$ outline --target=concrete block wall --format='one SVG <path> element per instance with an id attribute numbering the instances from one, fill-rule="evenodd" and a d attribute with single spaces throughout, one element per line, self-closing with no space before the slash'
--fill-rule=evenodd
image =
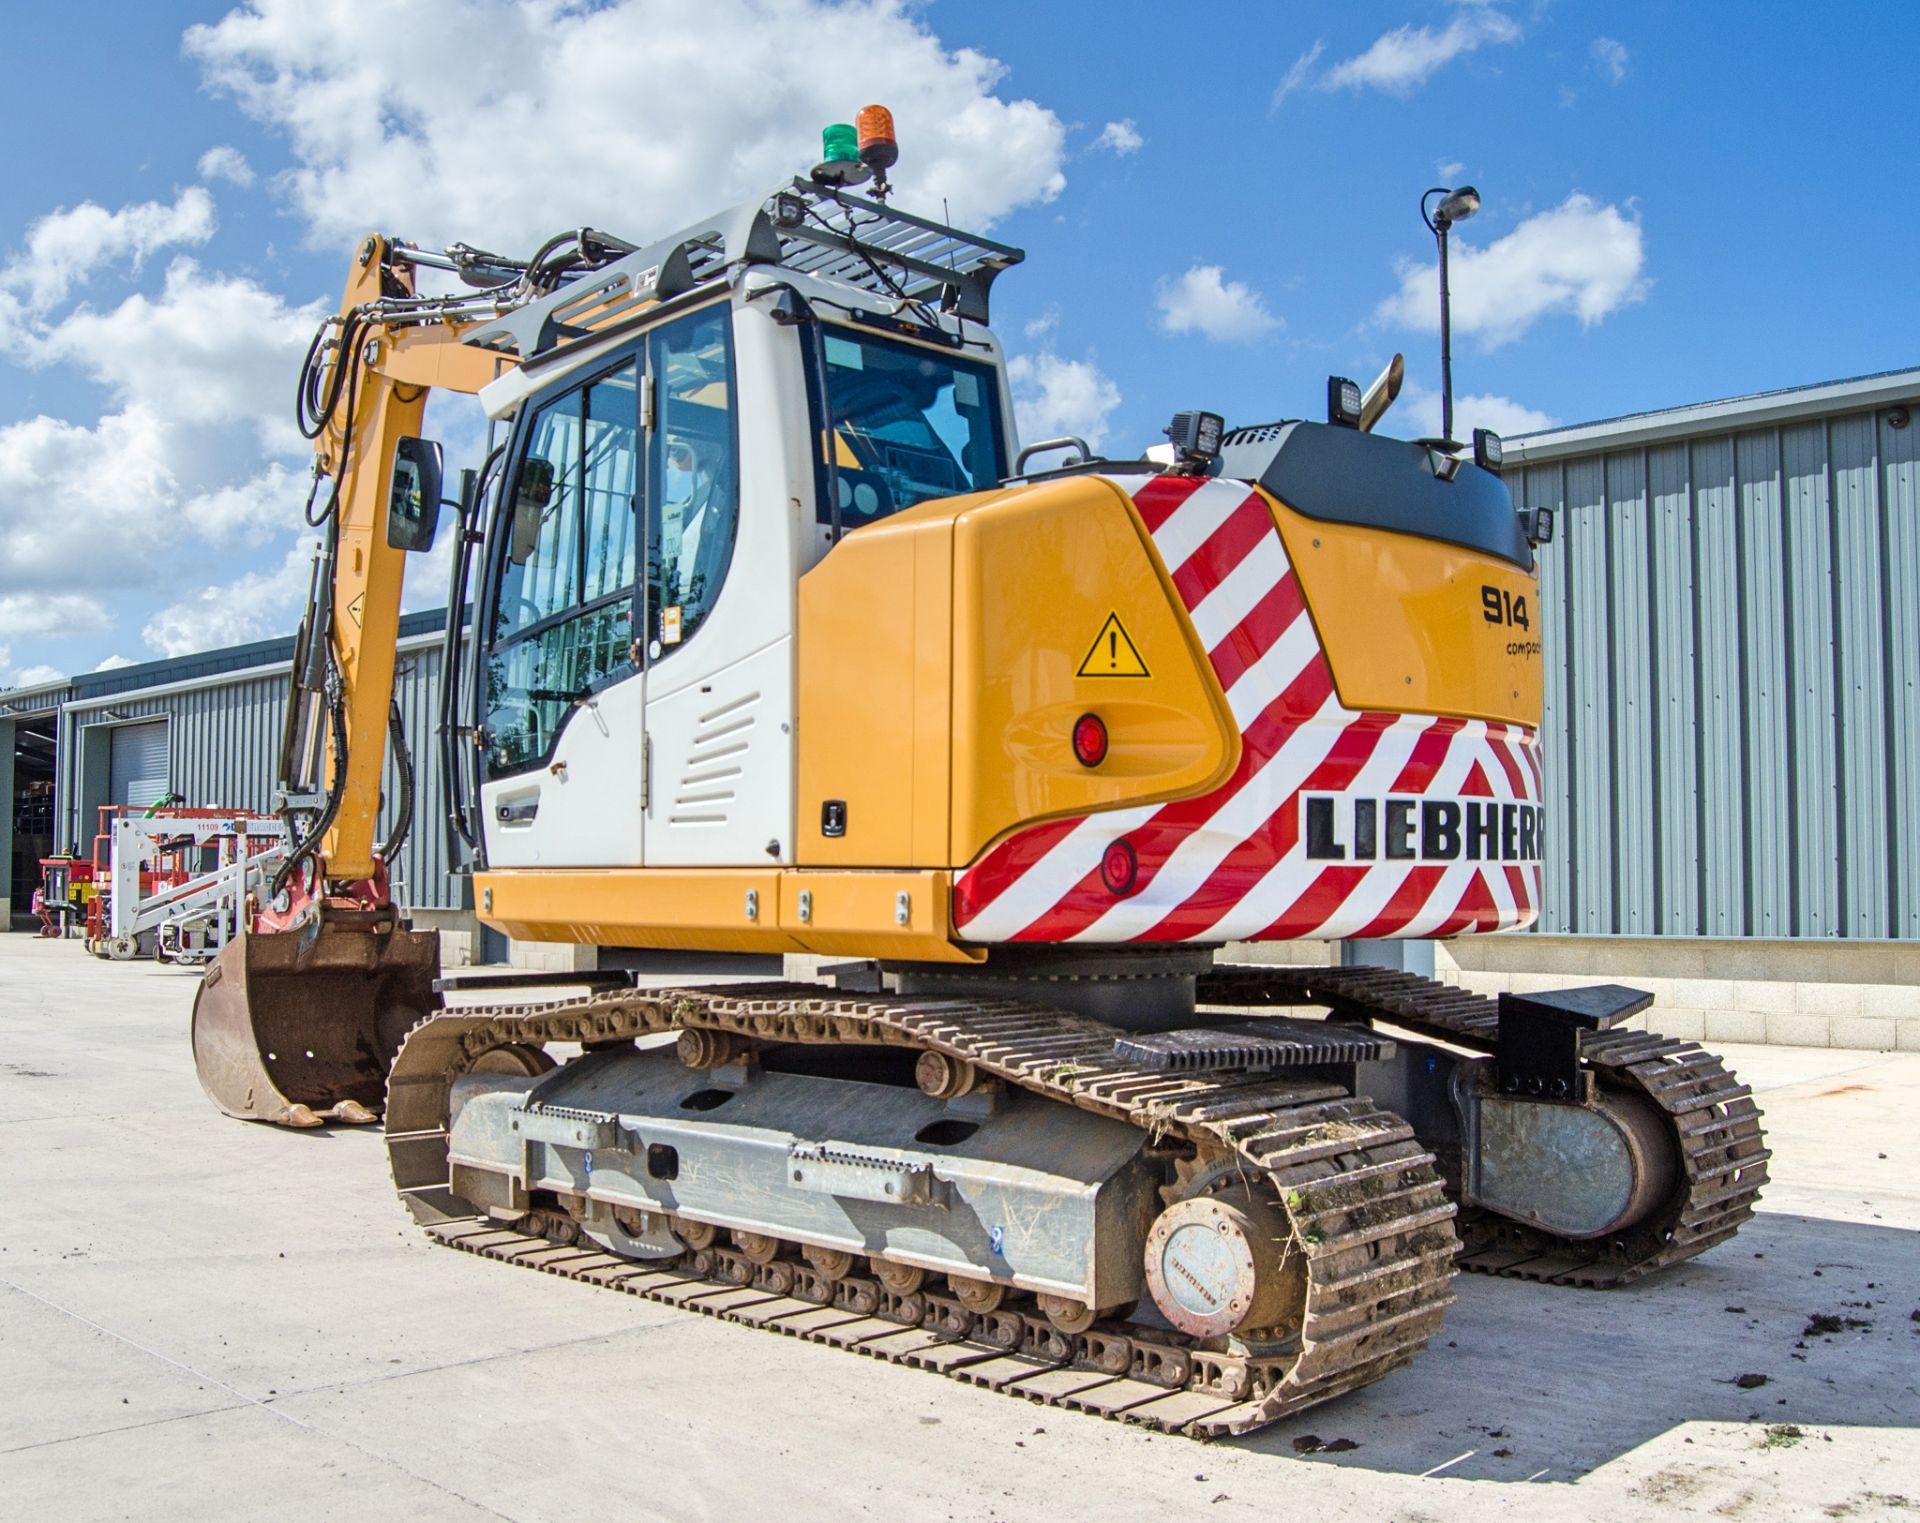
<path id="1" fill-rule="evenodd" d="M 1874 1050 L 1920 1051 L 1920 946 L 1897 943 L 1838 943 L 1557 937 L 1512 935 L 1455 941 L 1439 948 L 1438 969 L 1443 979 L 1482 994 L 1535 992 L 1598 982 L 1621 982 L 1655 994 L 1650 1024 L 1669 1035 L 1697 1040 Z"/>
<path id="2" fill-rule="evenodd" d="M 408 911 L 412 926 L 418 930 L 437 930 L 440 937 L 442 967 L 467 967 L 474 963 L 479 943 L 479 924 L 472 912 L 414 908 Z"/>
<path id="3" fill-rule="evenodd" d="M 532 971 L 569 973 L 593 970 L 597 964 L 597 949 L 591 946 L 568 943 L 515 940 L 510 941 L 509 964 L 514 968 Z"/>

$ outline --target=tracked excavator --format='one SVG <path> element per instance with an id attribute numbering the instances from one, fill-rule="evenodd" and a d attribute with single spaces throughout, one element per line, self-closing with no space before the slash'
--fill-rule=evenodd
<path id="1" fill-rule="evenodd" d="M 890 206 L 891 125 L 870 109 L 809 175 L 643 246 L 583 228 L 520 260 L 367 236 L 301 380 L 300 422 L 317 447 L 309 518 L 323 535 L 282 741 L 280 802 L 295 846 L 249 929 L 205 974 L 192 1035 L 202 1082 L 229 1115 L 296 1126 L 383 1119 L 395 1186 L 416 1222 L 447 1246 L 1080 1410 L 1203 1437 L 1249 1431 L 1398 1370 L 1437 1332 L 1456 1268 L 1596 1288 L 1631 1281 L 1728 1239 L 1751 1211 L 1768 1157 L 1751 1093 L 1700 1047 L 1624 1024 L 1649 998 L 1614 986 L 1493 1001 L 1391 969 L 1227 963 L 1226 943 L 1447 937 L 1524 927 L 1538 913 L 1544 847 L 1536 554 L 1551 517 L 1514 510 L 1494 439 L 1397 441 L 1373 430 L 1399 381 L 1330 381 L 1327 418 L 1236 427 L 1188 410 L 1145 459 L 1105 460 L 1073 439 L 1017 446 L 1003 353 L 988 324 L 990 288 L 1021 251 Z M 512 936 L 598 948 L 574 986 L 444 998 L 435 934 L 409 928 L 387 876 L 412 809 L 413 766 L 391 697 L 402 566 L 442 518 L 441 455 L 418 431 L 431 389 L 478 395 L 497 446 L 456 492 L 438 760 L 482 921 Z M 650 985 L 646 949 L 785 957 L 811 980 Z"/>

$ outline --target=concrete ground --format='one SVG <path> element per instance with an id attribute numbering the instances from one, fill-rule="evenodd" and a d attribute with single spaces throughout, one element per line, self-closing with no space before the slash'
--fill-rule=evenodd
<path id="1" fill-rule="evenodd" d="M 1741 1518 L 1920 1519 L 1920 1055 L 1753 1047 L 1727 1051 L 1761 1096 L 1777 1156 L 1763 1212 L 1732 1242 L 1646 1286 L 1598 1294 L 1462 1276 L 1445 1330 L 1407 1372 L 1251 1438 L 1209 1446 L 1143 1432 L 429 1246 L 394 1203 L 376 1131 L 288 1132 L 224 1120 L 198 1091 L 186 1042 L 193 973 L 90 961 L 78 946 L 0 935 L 0 1516 L 23 1519 L 517 1519 L 1262 1520 Z M 1836 1335 L 1802 1336 L 1814 1314 L 1846 1318 Z"/>

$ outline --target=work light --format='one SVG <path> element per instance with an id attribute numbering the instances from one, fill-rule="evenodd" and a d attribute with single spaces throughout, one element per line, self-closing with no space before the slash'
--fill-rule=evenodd
<path id="1" fill-rule="evenodd" d="M 1499 474 L 1503 467 L 1503 446 L 1501 438 L 1491 430 L 1476 428 L 1472 432 L 1473 457 L 1476 464 L 1495 474 Z"/>
<path id="2" fill-rule="evenodd" d="M 1336 375 L 1328 377 L 1327 398 L 1328 420 L 1330 424 L 1352 428 L 1359 426 L 1363 405 L 1363 394 L 1358 384 L 1350 379 Z"/>

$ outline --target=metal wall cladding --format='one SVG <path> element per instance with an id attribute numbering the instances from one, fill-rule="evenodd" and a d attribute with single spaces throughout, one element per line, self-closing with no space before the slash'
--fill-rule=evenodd
<path id="1" fill-rule="evenodd" d="M 148 697 L 116 694 L 91 709 L 68 710 L 61 718 L 62 788 L 73 834 L 85 850 L 96 823 L 71 819 L 78 794 L 79 730 L 109 710 L 122 721 L 164 716 L 169 720 L 169 784 L 192 806 L 266 811 L 270 806 L 288 686 L 288 676 L 277 671 Z M 395 689 L 414 766 L 416 789 L 413 822 L 394 874 L 396 900 L 407 908 L 462 909 L 469 907 L 469 879 L 450 875 L 443 822 L 446 812 L 438 768 L 436 738 L 440 653 L 437 645 L 399 652 Z M 389 753 L 383 780 L 382 832 L 389 827 L 400 790 L 397 764 Z"/>
<path id="2" fill-rule="evenodd" d="M 1774 427 L 1617 449 L 1510 470 L 1516 504 L 1556 509 L 1556 541 L 1541 551 L 1541 636 L 1546 650 L 1546 905 L 1536 929 L 1552 933 L 1737 937 L 1920 938 L 1920 551 L 1920 426 L 1894 427 L 1887 412 L 1855 412 Z"/>

